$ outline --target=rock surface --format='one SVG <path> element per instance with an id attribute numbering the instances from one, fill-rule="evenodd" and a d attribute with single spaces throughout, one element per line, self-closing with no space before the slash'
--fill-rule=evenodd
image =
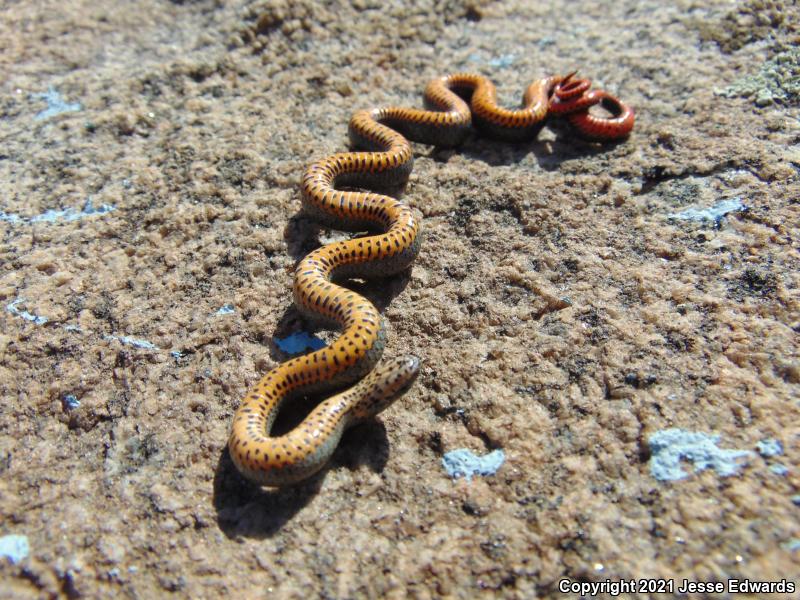
<path id="1" fill-rule="evenodd" d="M 7 3 L 0 11 L 0 302 L 0 535 L 26 536 L 30 553 L 16 563 L 0 559 L 0 596 L 35 597 L 239 597 L 473 597 L 486 590 L 508 598 L 558 597 L 560 580 L 599 581 L 637 578 L 781 580 L 800 573 L 800 480 L 799 235 L 798 6 L 790 1 L 712 2 L 629 0 L 585 4 L 432 0 L 416 2 L 132 1 L 47 0 Z M 423 372 L 415 388 L 378 420 L 347 434 L 329 469 L 308 484 L 282 491 L 252 488 L 237 475 L 224 450 L 232 415 L 246 387 L 285 356 L 274 342 L 308 328 L 291 307 L 291 267 L 322 240 L 338 238 L 299 215 L 298 182 L 306 163 L 346 147 L 346 123 L 354 109 L 389 104 L 416 106 L 429 78 L 463 69 L 490 75 L 508 106 L 534 77 L 576 69 L 636 108 L 638 120 L 631 140 L 609 148 L 581 142 L 554 125 L 533 142 L 514 146 L 474 137 L 455 151 L 419 146 L 406 198 L 424 217 L 425 246 L 410 275 L 360 287 L 385 312 L 391 355 L 410 350 L 424 358 Z M 682 479 L 656 478 L 651 470 L 651 437 L 672 428 L 704 444 L 703 455 L 745 456 L 723 470 L 692 467 L 692 450 L 676 449 Z M 480 455 L 502 448 L 506 460 L 496 475 L 451 481 L 440 464 L 443 454 L 461 447 Z M 776 454 L 758 453 L 763 444 L 782 449 Z"/>

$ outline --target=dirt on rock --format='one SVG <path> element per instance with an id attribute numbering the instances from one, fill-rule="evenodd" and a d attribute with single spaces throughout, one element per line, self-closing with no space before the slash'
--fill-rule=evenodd
<path id="1" fill-rule="evenodd" d="M 557 598 L 566 584 L 658 580 L 726 583 L 732 579 L 800 583 L 800 255 L 799 7 L 794 2 L 560 2 L 425 0 L 414 2 L 165 1 L 44 0 L 5 3 L 0 16 L 0 598 L 216 598 L 234 594 L 244 598 Z M 415 166 L 405 196 L 424 221 L 424 247 L 410 272 L 391 280 L 355 283 L 383 312 L 388 328 L 387 356 L 411 351 L 423 359 L 422 375 L 411 391 L 374 421 L 347 432 L 329 468 L 307 483 L 281 490 L 253 487 L 236 472 L 225 450 L 232 416 L 249 384 L 286 357 L 275 342 L 310 327 L 291 305 L 292 268 L 310 249 L 346 234 L 323 230 L 300 213 L 299 180 L 307 163 L 347 148 L 347 123 L 353 110 L 385 105 L 420 106 L 424 84 L 438 75 L 471 70 L 491 77 L 508 107 L 535 77 L 575 70 L 635 108 L 638 122 L 629 141 L 609 146 L 582 142 L 556 122 L 530 143 L 508 144 L 473 135 L 457 150 L 415 145 Z M 506 460 L 495 474 L 452 480 L 441 464 L 444 454 L 463 447 L 480 456 L 501 448 Z"/>

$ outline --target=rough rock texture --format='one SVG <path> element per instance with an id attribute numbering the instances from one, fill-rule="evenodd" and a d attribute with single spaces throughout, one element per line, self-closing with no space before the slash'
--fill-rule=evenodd
<path id="1" fill-rule="evenodd" d="M 26 535 L 30 554 L 15 564 L 0 558 L 0 597 L 222 597 L 417 597 L 558 597 L 561 578 L 590 582 L 625 578 L 790 579 L 800 573 L 799 234 L 798 8 L 795 2 L 569 2 L 376 2 L 159 1 L 47 0 L 4 3 L 0 27 L 0 535 Z M 508 145 L 475 137 L 453 152 L 420 146 L 406 198 L 425 218 L 425 248 L 409 275 L 388 282 L 358 284 L 386 313 L 390 354 L 411 350 L 425 359 L 419 383 L 378 421 L 348 433 L 327 472 L 305 485 L 282 491 L 253 488 L 239 477 L 224 451 L 231 417 L 247 386 L 283 358 L 273 339 L 307 328 L 291 307 L 291 266 L 322 240 L 338 238 L 299 215 L 298 181 L 307 162 L 346 147 L 346 124 L 353 109 L 388 104 L 417 105 L 427 79 L 460 69 L 490 74 L 509 106 L 532 78 L 576 69 L 636 108 L 639 120 L 631 140 L 609 148 L 581 142 L 556 125 L 530 144 Z M 669 428 L 702 435 L 707 449 L 746 451 L 728 473 L 681 464 L 687 476 L 671 481 L 652 468 L 650 437 Z M 463 447 L 480 454 L 502 447 L 507 460 L 495 476 L 450 481 L 440 463 L 443 453 Z"/>

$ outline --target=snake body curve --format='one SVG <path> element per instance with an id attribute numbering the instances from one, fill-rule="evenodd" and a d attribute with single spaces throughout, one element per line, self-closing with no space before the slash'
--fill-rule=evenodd
<path id="1" fill-rule="evenodd" d="M 301 183 L 303 211 L 326 226 L 347 231 L 376 231 L 380 233 L 325 245 L 305 256 L 296 267 L 293 291 L 295 305 L 305 316 L 341 327 L 342 333 L 332 344 L 320 350 L 283 362 L 264 375 L 247 393 L 235 415 L 228 446 L 232 460 L 240 472 L 255 483 L 274 486 L 293 484 L 318 472 L 330 458 L 346 428 L 376 415 L 411 387 L 419 371 L 420 359 L 410 355 L 378 363 L 385 345 L 385 332 L 380 313 L 366 298 L 332 281 L 353 277 L 384 277 L 406 270 L 419 252 L 422 223 L 407 205 L 396 198 L 373 191 L 356 191 L 336 189 L 345 186 L 384 190 L 404 185 L 412 171 L 413 155 L 409 140 L 441 146 L 456 146 L 468 136 L 472 123 L 490 136 L 513 141 L 533 139 L 550 115 L 565 116 L 581 136 L 598 141 L 625 139 L 634 125 L 633 111 L 605 91 L 589 91 L 588 81 L 570 76 L 538 79 L 525 90 L 522 109 L 510 110 L 498 106 L 494 84 L 482 75 L 460 73 L 435 79 L 425 88 L 426 109 L 391 107 L 357 111 L 349 121 L 350 144 L 359 151 L 333 154 L 308 166 Z M 285 402 L 300 396 L 356 384 L 320 402 L 298 426 L 282 436 L 270 436 L 271 427 Z M 588 111 L 595 104 L 601 104 L 611 116 L 596 116 Z"/>

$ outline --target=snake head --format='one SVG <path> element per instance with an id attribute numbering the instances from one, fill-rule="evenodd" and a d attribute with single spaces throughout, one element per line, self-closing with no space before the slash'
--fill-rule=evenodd
<path id="1" fill-rule="evenodd" d="M 412 355 L 407 355 L 382 362 L 364 379 L 355 387 L 362 387 L 362 397 L 355 405 L 352 410 L 353 417 L 357 419 L 366 419 L 375 416 L 390 405 L 407 391 L 414 383 L 419 373 L 420 359 Z"/>

